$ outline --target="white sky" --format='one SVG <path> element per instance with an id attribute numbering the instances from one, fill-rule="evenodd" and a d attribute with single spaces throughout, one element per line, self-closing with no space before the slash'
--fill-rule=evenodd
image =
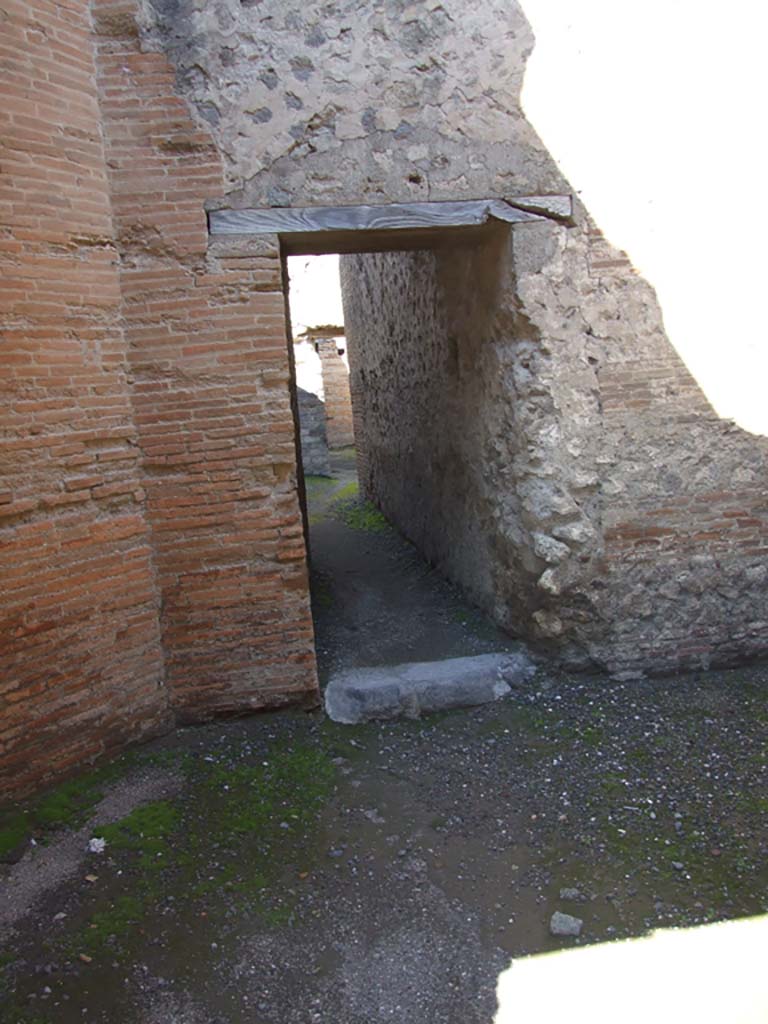
<path id="1" fill-rule="evenodd" d="M 290 286 L 289 295 L 292 331 L 295 338 L 309 327 L 331 325 L 343 325 L 344 321 L 339 276 L 339 255 L 323 255 L 319 256 L 296 256 L 288 258 L 288 265 Z"/>
<path id="2" fill-rule="evenodd" d="M 768 204 L 763 194 L 768 168 L 766 134 L 768 5 L 752 0 L 732 0 L 728 5 L 705 0 L 521 0 L 537 40 L 527 68 L 523 94 L 524 112 L 609 240 L 627 252 L 636 268 L 658 292 L 669 338 L 719 414 L 754 432 L 768 434 L 768 319 L 764 313 Z"/>

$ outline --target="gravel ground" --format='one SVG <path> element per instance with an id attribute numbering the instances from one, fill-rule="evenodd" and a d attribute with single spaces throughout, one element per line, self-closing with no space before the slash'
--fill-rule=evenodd
<path id="1" fill-rule="evenodd" d="M 172 803 L 179 811 L 160 851 L 163 867 L 148 866 L 142 845 L 90 855 L 83 844 L 78 876 L 54 881 L 6 943 L 4 1022 L 269 1022 L 492 1022 L 497 1011 L 497 982 L 510 965 L 547 951 L 607 943 L 657 930 L 763 914 L 768 907 L 766 747 L 768 672 L 754 669 L 632 684 L 541 675 L 511 699 L 492 706 L 410 722 L 339 728 L 316 714 L 283 714 L 187 731 L 148 750 L 186 780 Z M 553 938 L 548 923 L 556 910 L 583 920 L 580 937 Z M 246 807 L 254 792 L 267 793 L 266 809 L 242 821 L 221 809 Z M 323 775 L 309 803 L 294 807 L 290 786 Z M 116 911 L 122 898 L 145 896 L 127 923 Z M 6 868 L 11 880 L 26 864 Z"/>
<path id="2" fill-rule="evenodd" d="M 559 1020 L 768 1020 L 768 989 L 754 959 L 767 934 L 752 927 L 768 909 L 768 667 L 634 682 L 561 675 L 545 668 L 504 702 L 417 720 L 344 727 L 313 713 L 281 713 L 183 731 L 144 747 L 90 818 L 60 832 L 39 831 L 19 863 L 0 866 L 2 938 L 0 1020 L 5 1024 L 308 1024 L 379 1024 L 490 1024 L 522 1019 Z M 469 616 L 457 595 L 441 584 L 434 638 L 453 624 L 453 654 L 495 642 L 493 628 Z M 337 649 L 356 635 L 332 594 L 339 581 L 326 579 L 336 631 L 319 635 L 326 670 L 360 654 Z M 410 552 L 394 556 L 390 534 L 365 529 L 363 543 L 369 550 L 382 540 L 382 565 L 416 565 Z M 556 911 L 582 921 L 579 936 L 553 936 L 549 926 Z M 718 991 L 728 992 L 728 957 L 743 970 L 725 1013 Z M 405 621 L 395 632 L 407 644 L 413 627 L 407 599 Z M 748 937 L 748 949 L 735 955 L 734 929 Z M 682 948 L 693 952 L 693 981 L 687 979 Z M 600 1000 L 621 977 L 623 986 L 601 1010 Z M 104 852 L 88 852 L 89 838 L 104 838 Z M 746 991 L 756 1016 L 736 1009 Z M 659 988 L 665 969 L 677 991 Z M 642 952 L 659 947 L 663 965 Z M 711 934 L 726 936 L 723 948 L 708 942 Z M 640 1012 L 649 993 L 658 1001 Z M 418 586 L 409 574 L 402 590 Z"/>

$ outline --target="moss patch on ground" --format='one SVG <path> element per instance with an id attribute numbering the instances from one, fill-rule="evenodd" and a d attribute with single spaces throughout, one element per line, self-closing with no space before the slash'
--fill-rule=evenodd
<path id="1" fill-rule="evenodd" d="M 94 806 L 103 798 L 105 787 L 121 778 L 139 759 L 137 754 L 131 752 L 109 763 L 52 787 L 28 803 L 15 805 L 0 810 L 0 860 L 32 837 L 44 838 L 47 832 L 61 828 L 78 826 L 83 823 Z"/>
<path id="2" fill-rule="evenodd" d="M 333 489 L 336 484 L 336 478 L 316 475 L 305 475 L 305 486 L 308 498 L 310 499 L 322 497 L 326 495 Z"/>
<path id="3" fill-rule="evenodd" d="M 341 521 L 350 528 L 369 533 L 382 533 L 392 528 L 389 522 L 380 510 L 370 502 L 355 496 L 350 498 L 340 497 L 334 503 L 331 510 L 333 516 Z M 348 486 L 357 488 L 357 484 Z"/>
<path id="4" fill-rule="evenodd" d="M 173 800 L 156 801 L 139 807 L 118 822 L 94 828 L 94 835 L 106 841 L 105 860 L 98 874 L 106 887 L 89 901 L 78 923 L 68 930 L 59 944 L 71 959 L 84 953 L 94 957 L 107 947 L 113 957 L 168 895 L 183 891 L 185 898 L 218 913 L 225 901 L 243 902 L 267 924 L 285 923 L 292 911 L 291 894 L 279 883 L 286 869 L 304 869 L 313 856 L 313 827 L 334 786 L 335 768 L 328 750 L 306 745 L 282 745 L 256 753 L 246 744 L 194 761 L 185 794 Z"/>
<path id="5" fill-rule="evenodd" d="M 179 826 L 180 810 L 169 801 L 157 801 L 137 808 L 127 816 L 116 823 L 100 826 L 94 830 L 94 836 L 105 839 L 108 846 L 114 850 L 130 850 L 138 853 L 140 866 L 145 869 L 156 870 L 158 866 L 158 861 L 166 852 L 169 838 Z"/>
<path id="6" fill-rule="evenodd" d="M 218 808 L 215 815 L 215 831 L 224 837 L 255 833 L 264 839 L 277 816 L 282 816 L 290 829 L 296 824 L 305 824 L 328 792 L 328 785 L 333 776 L 333 767 L 322 753 L 309 747 L 301 747 L 277 751 L 265 762 L 258 764 L 225 764 L 212 766 L 204 783 L 207 789 L 216 793 Z"/>
<path id="7" fill-rule="evenodd" d="M 342 487 L 336 492 L 335 496 L 336 502 L 342 502 L 359 496 L 359 485 L 357 481 L 352 481 Z"/>

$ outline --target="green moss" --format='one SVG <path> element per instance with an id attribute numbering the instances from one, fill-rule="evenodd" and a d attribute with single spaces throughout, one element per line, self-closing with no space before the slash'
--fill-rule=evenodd
<path id="1" fill-rule="evenodd" d="M 335 501 L 338 503 L 346 501 L 352 498 L 357 498 L 359 494 L 359 485 L 357 481 L 352 481 L 338 490 L 335 495 Z"/>
<path id="2" fill-rule="evenodd" d="M 208 787 L 217 791 L 220 809 L 217 814 L 218 832 L 230 834 L 263 833 L 280 818 L 278 825 L 291 827 L 312 817 L 328 793 L 334 773 L 332 764 L 324 753 L 309 747 L 300 746 L 294 749 L 277 751 L 265 765 L 242 764 L 237 766 L 214 766 L 206 783 Z"/>
<path id="3" fill-rule="evenodd" d="M 768 794 L 754 791 L 745 791 L 737 798 L 737 807 L 740 812 L 751 815 L 768 816 Z"/>
<path id="4" fill-rule="evenodd" d="M 120 894 L 109 907 L 96 912 L 92 915 L 88 924 L 81 932 L 78 937 L 71 940 L 71 944 L 79 952 L 96 953 L 108 944 L 113 937 L 118 941 L 130 933 L 131 929 L 143 920 L 146 909 L 145 900 L 140 896 L 125 894 Z"/>
<path id="5" fill-rule="evenodd" d="M 289 924 L 293 913 L 293 901 L 288 901 L 266 908 L 262 912 L 262 918 L 267 924 L 273 927 Z"/>
<path id="6" fill-rule="evenodd" d="M 100 872 L 106 885 L 88 890 L 77 919 L 53 944 L 70 959 L 83 952 L 96 957 L 105 949 L 113 957 L 140 924 L 169 891 L 182 891 L 188 900 L 200 901 L 212 911 L 220 907 L 223 898 L 261 916 L 265 923 L 290 920 L 297 895 L 282 883 L 285 871 L 304 871 L 316 847 L 311 841 L 311 829 L 334 785 L 335 770 L 328 752 L 313 746 L 276 747 L 255 761 L 249 743 L 220 752 L 221 762 L 197 761 L 189 773 L 187 797 L 173 801 L 158 801 L 141 806 L 119 821 L 94 828 L 93 834 L 106 840 L 108 853 Z M 107 877 L 116 857 L 121 874 Z"/>
<path id="7" fill-rule="evenodd" d="M 344 522 L 351 528 L 370 533 L 382 533 L 390 529 L 390 524 L 382 512 L 368 501 L 351 506 L 344 515 Z"/>
<path id="8" fill-rule="evenodd" d="M 351 528 L 363 531 L 376 533 L 385 531 L 391 528 L 386 518 L 376 506 L 360 497 L 358 483 L 353 481 L 341 488 L 334 496 L 334 500 L 330 508 L 330 513 L 336 518 Z"/>
<path id="9" fill-rule="evenodd" d="M 602 745 L 604 737 L 603 730 L 599 725 L 589 725 L 576 732 L 583 745 L 593 749 Z"/>
<path id="10" fill-rule="evenodd" d="M 220 893 L 222 889 L 242 898 L 244 908 L 266 914 L 276 909 L 275 899 L 284 900 L 284 893 L 275 884 L 292 862 L 305 868 L 312 855 L 312 845 L 306 846 L 312 828 L 333 788 L 335 768 L 327 751 L 308 746 L 274 749 L 262 762 L 255 764 L 244 758 L 207 766 L 195 795 L 196 815 L 189 822 L 189 833 L 186 838 L 187 866 L 193 878 L 188 890 L 199 898 Z M 223 869 L 214 874 L 210 871 L 208 852 L 213 841 L 217 847 L 217 860 Z"/>
<path id="11" fill-rule="evenodd" d="M 39 802 L 33 812 L 36 823 L 48 828 L 56 828 L 72 824 L 80 820 L 86 812 L 103 797 L 100 780 L 91 775 L 74 779 L 60 785 L 45 795 Z"/>
<path id="12" fill-rule="evenodd" d="M 153 869 L 164 866 L 157 861 L 167 852 L 168 839 L 179 826 L 179 809 L 167 801 L 158 801 L 137 808 L 126 817 L 115 823 L 101 826 L 94 830 L 94 835 L 105 839 L 111 849 L 131 850 L 140 854 L 139 863 L 141 867 Z"/>
<path id="13" fill-rule="evenodd" d="M 9 853 L 30 836 L 43 835 L 46 831 L 79 825 L 87 818 L 90 811 L 103 797 L 105 786 L 119 778 L 137 761 L 137 754 L 131 752 L 107 764 L 52 787 L 25 806 L 13 807 L 0 811 L 0 856 Z"/>
<path id="14" fill-rule="evenodd" d="M 18 809 L 10 809 L 0 814 L 0 859 L 17 849 L 30 836 L 32 829 L 32 824 L 29 813 Z"/>
<path id="15" fill-rule="evenodd" d="M 547 731 L 548 723 L 547 717 L 544 712 L 534 706 L 526 705 L 516 705 L 512 710 L 509 716 L 509 724 L 530 733 L 540 734 Z"/>
<path id="16" fill-rule="evenodd" d="M 316 490 L 323 491 L 331 489 L 335 483 L 335 478 L 331 477 L 311 474 L 305 475 L 305 485 L 308 491 Z"/>
<path id="17" fill-rule="evenodd" d="M 365 735 L 370 726 L 352 726 L 339 724 L 326 717 L 319 728 L 319 736 L 324 754 L 328 757 L 343 757 L 349 760 L 360 760 L 364 755 L 366 749 L 360 741 Z"/>

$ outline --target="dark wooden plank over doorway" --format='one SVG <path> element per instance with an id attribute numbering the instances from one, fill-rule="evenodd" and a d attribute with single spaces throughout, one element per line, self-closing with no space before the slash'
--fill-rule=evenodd
<path id="1" fill-rule="evenodd" d="M 222 209 L 209 211 L 209 231 L 212 236 L 278 234 L 286 254 L 304 254 L 422 248 L 487 237 L 483 228 L 490 224 L 515 224 L 553 219 L 566 224 L 572 215 L 571 196 L 531 196 L 505 200 L 499 199 L 327 207 L 239 209 Z"/>

